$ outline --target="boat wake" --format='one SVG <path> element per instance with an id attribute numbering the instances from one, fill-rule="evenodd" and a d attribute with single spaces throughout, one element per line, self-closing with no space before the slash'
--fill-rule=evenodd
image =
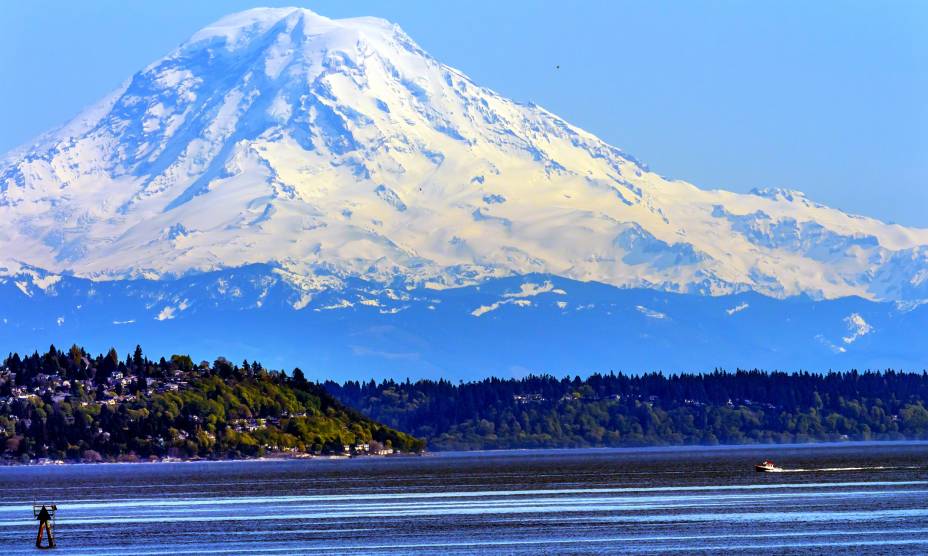
<path id="1" fill-rule="evenodd" d="M 861 467 L 835 467 L 813 468 L 778 468 L 769 470 L 768 472 L 788 473 L 803 472 L 835 472 L 858 471 L 868 471 L 914 469 L 918 469 L 918 466 L 865 466 Z"/>

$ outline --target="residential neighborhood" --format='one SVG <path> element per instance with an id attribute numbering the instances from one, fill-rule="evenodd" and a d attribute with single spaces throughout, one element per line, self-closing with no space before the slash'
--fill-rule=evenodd
<path id="1" fill-rule="evenodd" d="M 196 364 L 187 355 L 175 355 L 155 361 L 146 358 L 139 347 L 122 359 L 113 348 L 105 355 L 91 356 L 75 345 L 65 352 L 51 346 L 46 354 L 10 354 L 0 366 L 0 463 L 52 464 L 57 462 L 164 461 L 199 459 L 344 457 L 383 456 L 422 451 L 425 443 L 374 422 L 342 406 L 321 387 L 306 380 L 299 368 L 289 373 L 266 369 L 259 363 L 234 364 L 223 358 Z"/>

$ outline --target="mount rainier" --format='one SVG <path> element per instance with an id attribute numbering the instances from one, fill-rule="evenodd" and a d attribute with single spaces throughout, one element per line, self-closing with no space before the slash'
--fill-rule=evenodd
<path id="1" fill-rule="evenodd" d="M 376 18 L 329 19 L 306 10 L 261 8 L 231 15 L 205 28 L 68 124 L 5 156 L 0 169 L 0 339 L 17 349 L 38 347 L 34 342 L 145 343 L 147 349 L 192 349 L 252 357 L 273 350 L 284 364 L 387 373 L 479 375 L 499 372 L 712 367 L 719 364 L 803 368 L 894 365 L 922 368 L 928 290 L 928 231 L 885 223 L 823 206 L 792 190 L 763 189 L 742 195 L 665 179 L 631 156 L 536 105 L 512 102 L 429 56 L 397 26 Z"/>

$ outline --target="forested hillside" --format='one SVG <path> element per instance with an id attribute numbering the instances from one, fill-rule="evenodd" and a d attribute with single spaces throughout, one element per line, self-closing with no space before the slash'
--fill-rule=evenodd
<path id="1" fill-rule="evenodd" d="M 773 443 L 885 439 L 928 439 L 928 374 L 889 372 L 802 373 L 794 374 L 748 371 L 674 375 L 593 375 L 587 379 L 540 376 L 507 380 L 493 379 L 456 385 L 446 381 L 325 383 L 325 388 L 337 398 L 372 418 L 415 436 L 427 438 L 432 449 L 475 449 L 690 444 L 714 444 Z"/>
<path id="2" fill-rule="evenodd" d="M 425 443 L 375 422 L 336 401 L 319 385 L 308 382 L 298 368 L 289 375 L 264 369 L 260 363 L 234 364 L 224 359 L 196 364 L 184 354 L 151 362 L 138 347 L 122 361 L 115 350 L 93 357 L 75 345 L 66 353 L 52 346 L 46 354 L 9 355 L 0 367 L 0 450 L 6 462 L 53 461 L 131 461 L 169 457 L 219 459 L 253 457 L 270 454 L 297 456 L 312 454 L 382 454 L 421 451 Z"/>
<path id="3" fill-rule="evenodd" d="M 265 455 L 360 454 L 422 451 L 426 442 L 433 449 L 474 449 L 828 441 L 886 439 L 928 439 L 928 373 L 864 372 L 786 374 L 746 371 L 699 374 L 593 375 L 586 379 L 543 376 L 454 384 L 448 381 L 311 383 L 298 368 L 288 374 L 263 368 L 260 363 L 232 363 L 223 358 L 197 364 L 184 354 L 152 361 L 139 349 L 121 359 L 115 350 L 93 357 L 77 345 L 64 352 L 52 346 L 46 354 L 8 355 L 0 369 L 0 457 L 9 463 L 46 460 L 103 461 L 173 458 L 239 458 Z"/>

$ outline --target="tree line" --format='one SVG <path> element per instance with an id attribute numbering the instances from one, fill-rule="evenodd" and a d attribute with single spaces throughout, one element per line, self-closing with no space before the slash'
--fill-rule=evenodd
<path id="1" fill-rule="evenodd" d="M 928 374 L 893 371 L 871 372 L 788 373 L 739 370 L 735 372 L 717 371 L 703 374 L 595 374 L 585 379 L 578 377 L 529 376 L 521 379 L 489 379 L 457 384 L 442 380 L 324 383 L 325 388 L 338 399 L 375 420 L 427 440 L 431 449 L 481 449 L 696 444 L 795 443 L 822 441 L 928 439 Z"/>
<path id="2" fill-rule="evenodd" d="M 241 458 L 276 452 L 331 454 L 360 449 L 419 452 L 428 444 L 431 450 L 701 444 L 781 443 L 848 440 L 928 439 L 928 373 L 886 371 L 810 373 L 717 370 L 706 374 L 595 374 L 586 378 L 543 375 L 514 379 L 495 378 L 455 384 L 447 380 L 310 382 L 298 368 L 289 373 L 266 369 L 258 362 L 235 364 L 223 358 L 195 363 L 186 354 L 151 360 L 138 347 L 122 359 L 115 350 L 92 356 L 76 345 L 63 352 L 52 345 L 46 353 L 10 354 L 0 368 L 0 456 L 7 461 L 31 461 L 37 458 L 72 460 L 127 460 L 159 458 Z"/>

